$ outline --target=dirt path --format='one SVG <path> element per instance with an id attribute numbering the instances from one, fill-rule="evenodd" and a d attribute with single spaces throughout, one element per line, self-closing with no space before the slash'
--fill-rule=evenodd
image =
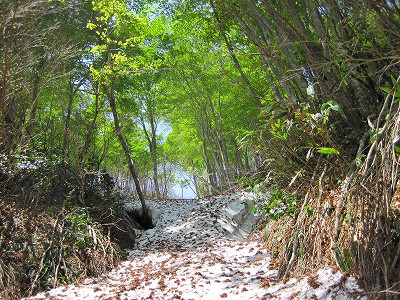
<path id="1" fill-rule="evenodd" d="M 237 200 L 240 195 L 211 198 L 199 201 L 175 201 L 151 202 L 149 206 L 159 208 L 162 212 L 156 227 L 144 232 L 140 232 L 135 249 L 130 252 L 130 260 L 123 262 L 110 273 L 94 279 L 88 279 L 82 284 L 57 288 L 45 294 L 40 294 L 31 299 L 201 299 L 334 299 L 360 299 L 354 279 L 345 277 L 338 273 L 333 274 L 330 269 L 323 269 L 313 276 L 301 279 L 294 279 L 284 283 L 276 279 L 277 272 L 259 236 L 254 235 L 244 241 L 228 240 L 218 222 L 219 214 L 230 201 Z"/>

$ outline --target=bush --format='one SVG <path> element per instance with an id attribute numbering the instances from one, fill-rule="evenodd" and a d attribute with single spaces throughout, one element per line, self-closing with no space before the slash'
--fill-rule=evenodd
<path id="1" fill-rule="evenodd" d="M 87 216 L 84 210 L 77 208 L 66 208 L 57 214 L 41 209 L 28 211 L 6 203 L 0 199 L 0 221 L 2 225 L 0 229 L 0 296 L 4 298 L 17 298 L 52 288 L 61 284 L 72 282 L 88 276 L 97 276 L 111 269 L 117 261 L 118 253 L 115 247 L 107 236 L 103 235 L 100 225 Z"/>
<path id="2" fill-rule="evenodd" d="M 255 197 L 255 206 L 257 210 L 266 215 L 267 218 L 274 220 L 276 220 L 284 216 L 293 216 L 296 210 L 296 196 L 292 194 L 288 193 L 276 188 L 273 188 L 272 191 L 264 193 L 260 191 L 260 185 L 256 185 L 254 189 Z"/>
<path id="3" fill-rule="evenodd" d="M 87 276 L 98 276 L 111 269 L 119 258 L 123 255 L 115 241 L 129 247 L 134 241 L 133 228 L 135 224 L 124 211 L 122 198 L 112 191 L 112 178 L 106 173 L 93 173 L 88 176 L 82 175 L 56 156 L 46 156 L 42 153 L 33 151 L 29 153 L 18 153 L 11 156 L 0 156 L 0 298 L 17 298 L 53 288 L 61 284 L 77 281 Z"/>

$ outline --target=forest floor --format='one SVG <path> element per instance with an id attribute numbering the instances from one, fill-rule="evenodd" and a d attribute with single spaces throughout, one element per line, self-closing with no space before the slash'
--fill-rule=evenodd
<path id="1" fill-rule="evenodd" d="M 159 208 L 162 212 L 155 228 L 139 232 L 135 247 L 129 253 L 130 259 L 122 262 L 113 271 L 98 278 L 89 278 L 78 284 L 63 286 L 30 298 L 33 299 L 193 299 L 329 299 L 367 299 L 362 290 L 358 287 L 356 279 L 327 267 L 309 276 L 293 277 L 284 281 L 277 280 L 277 267 L 264 245 L 260 232 L 255 232 L 243 241 L 229 240 L 218 222 L 218 215 L 230 201 L 237 200 L 240 195 L 232 196 L 221 196 L 198 200 L 149 201 L 149 206 Z"/>

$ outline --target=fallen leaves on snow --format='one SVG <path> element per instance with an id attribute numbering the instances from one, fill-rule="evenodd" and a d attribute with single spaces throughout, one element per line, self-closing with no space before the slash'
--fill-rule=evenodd
<path id="1" fill-rule="evenodd" d="M 96 279 L 87 279 L 79 286 L 72 285 L 52 290 L 45 294 L 40 294 L 31 299 L 53 298 L 58 299 L 70 299 L 78 296 L 82 299 L 214 299 L 217 294 L 221 298 L 242 299 L 353 299 L 353 294 L 359 296 L 360 292 L 357 288 L 356 280 L 327 268 L 302 280 L 294 278 L 278 281 L 276 266 L 264 247 L 261 238 L 256 235 L 245 241 L 237 241 L 227 239 L 222 228 L 218 224 L 217 220 L 219 213 L 229 203 L 247 195 L 237 195 L 233 196 L 223 196 L 193 201 L 182 200 L 174 201 L 154 201 L 149 203 L 151 207 L 155 207 L 163 211 L 156 228 L 138 233 L 137 245 L 130 253 L 131 259 L 121 263 L 118 267 L 108 274 Z"/>

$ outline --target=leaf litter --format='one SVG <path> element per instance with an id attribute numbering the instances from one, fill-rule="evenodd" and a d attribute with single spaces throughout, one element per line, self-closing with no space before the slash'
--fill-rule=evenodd
<path id="1" fill-rule="evenodd" d="M 254 233 L 244 240 L 232 240 L 227 238 L 224 230 L 218 222 L 218 217 L 228 204 L 246 196 L 242 193 L 226 196 L 218 196 L 195 200 L 148 201 L 149 206 L 161 211 L 156 227 L 146 231 L 138 231 L 136 245 L 129 252 L 129 260 L 124 261 L 110 272 L 97 278 L 88 278 L 82 282 L 60 287 L 37 295 L 28 299 L 183 299 L 187 300 L 192 299 L 305 299 L 368 299 L 355 278 L 346 275 L 327 267 L 309 276 L 295 277 L 282 281 L 277 279 L 278 271 L 264 244 L 260 233 Z"/>

